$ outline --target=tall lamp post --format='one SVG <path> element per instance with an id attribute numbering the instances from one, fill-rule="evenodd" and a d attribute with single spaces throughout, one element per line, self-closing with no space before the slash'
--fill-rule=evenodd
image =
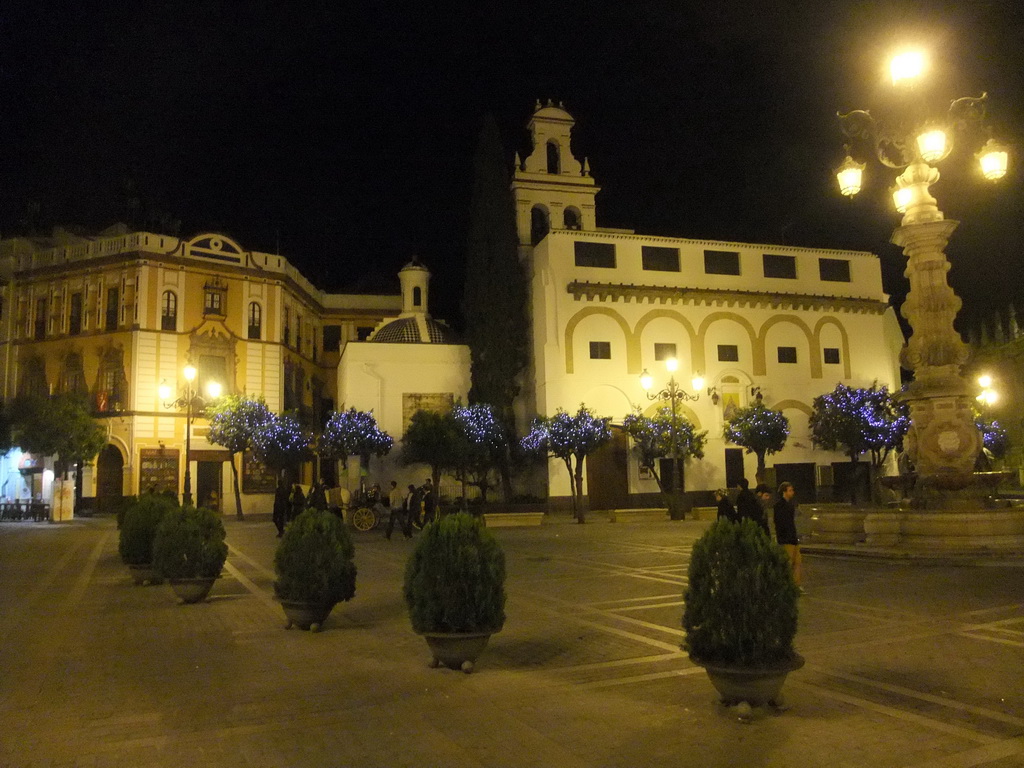
<path id="1" fill-rule="evenodd" d="M 854 152 L 870 150 L 884 166 L 903 171 L 896 177 L 893 198 L 897 212 L 904 214 L 891 239 L 909 257 L 905 274 L 911 286 L 901 311 L 913 330 L 900 354 L 901 365 L 914 372 L 914 380 L 904 396 L 910 407 L 911 426 L 904 444 L 918 474 L 917 488 L 961 489 L 970 484 L 981 441 L 971 409 L 972 387 L 960 374 L 970 352 L 952 324 L 962 303 L 947 282 L 948 263 L 944 249 L 958 222 L 945 219 L 929 189 L 940 177 L 934 165 L 950 155 L 956 135 L 966 142 L 983 135 L 987 96 L 954 99 L 944 116 L 931 115 L 921 82 L 927 67 L 924 55 L 909 51 L 894 58 L 890 68 L 897 107 L 892 115 L 880 120 L 864 109 L 838 115 L 845 135 L 849 138 L 847 157 L 836 173 L 842 195 L 858 194 L 865 165 L 853 159 Z M 1006 174 L 1008 152 L 990 137 L 977 155 L 984 178 L 995 181 Z"/>
<path id="2" fill-rule="evenodd" d="M 199 395 L 197 387 L 194 383 L 197 375 L 197 369 L 191 365 L 186 365 L 183 369 L 182 373 L 185 383 L 178 398 L 171 401 L 173 391 L 169 385 L 162 383 L 159 388 L 159 394 L 165 408 L 185 409 L 186 415 L 185 459 L 184 486 L 182 500 L 184 505 L 192 505 L 190 458 L 191 435 L 194 412 L 197 408 L 203 410 L 206 406 L 206 400 Z M 214 381 L 209 381 L 206 390 L 210 399 L 215 399 L 220 396 L 222 390 L 221 383 Z"/>
<path id="3" fill-rule="evenodd" d="M 660 390 L 652 391 L 654 384 L 653 376 L 645 369 L 640 376 L 641 384 L 650 401 L 669 401 L 671 409 L 670 436 L 671 457 L 673 461 L 671 495 L 674 508 L 671 513 L 672 519 L 681 519 L 684 515 L 681 502 L 682 486 L 681 466 L 682 462 L 679 437 L 678 404 L 682 401 L 696 402 L 700 397 L 699 393 L 704 384 L 703 377 L 696 373 L 691 383 L 696 394 L 690 394 L 684 390 L 674 378 L 674 373 L 678 368 L 678 359 L 670 358 L 665 361 L 665 365 L 670 374 L 669 382 Z"/>

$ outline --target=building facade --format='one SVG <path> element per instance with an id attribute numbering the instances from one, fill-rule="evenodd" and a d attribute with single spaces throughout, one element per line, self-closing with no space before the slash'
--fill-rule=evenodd
<path id="1" fill-rule="evenodd" d="M 534 147 L 529 157 L 517 163 L 512 185 L 516 202 L 521 256 L 529 276 L 533 358 L 519 412 L 526 419 L 533 413 L 549 415 L 560 407 L 573 412 L 581 402 L 617 423 L 637 407 L 649 414 L 668 403 L 649 402 L 639 380 L 645 370 L 654 377 L 656 391 L 670 380 L 664 361 L 677 358 L 676 380 L 697 400 L 681 403 L 681 413 L 709 436 L 704 459 L 685 464 L 684 489 L 703 493 L 754 475 L 754 458 L 723 441 L 723 425 L 732 411 L 757 399 L 787 415 L 792 431 L 785 450 L 773 457 L 779 479 L 794 479 L 809 499 L 815 486 L 831 482 L 826 471 L 818 470 L 846 457 L 813 448 L 808 426 L 812 400 L 838 385 L 899 387 L 898 353 L 904 341 L 895 314 L 883 292 L 879 259 L 872 253 L 642 236 L 627 230 L 602 229 L 596 225 L 595 182 L 569 149 L 572 118 L 562 107 L 538 105 L 529 125 Z M 625 435 L 620 432 L 604 456 L 594 457 L 588 479 L 591 507 L 623 506 L 657 490 L 656 480 L 643 474 L 629 452 Z M 562 461 L 551 461 L 547 472 L 550 496 L 569 496 L 569 480 Z M 688 382 L 698 376 L 705 381 L 700 391 L 694 391 Z"/>
<path id="2" fill-rule="evenodd" d="M 186 392 L 182 371 L 188 363 L 199 371 L 194 386 L 202 398 L 208 384 L 216 380 L 224 392 L 263 397 L 272 412 L 294 411 L 314 422 L 337 402 L 336 368 L 347 343 L 368 335 L 384 319 L 396 316 L 402 307 L 398 296 L 333 294 L 317 289 L 283 256 L 250 251 L 226 236 L 208 233 L 185 239 L 115 227 L 93 238 L 57 230 L 50 238 L 14 238 L 0 241 L 0 266 L 4 279 L 0 309 L 0 397 L 9 404 L 17 395 L 74 392 L 87 395 L 95 416 L 108 430 L 108 444 L 84 474 L 83 495 L 102 507 L 105 501 L 150 490 L 181 493 L 188 460 L 194 499 L 234 512 L 228 452 L 206 441 L 207 424 L 200 414 L 191 424 L 190 455 L 185 457 L 186 410 L 173 402 Z M 10 455 L 1 470 L 0 493 L 5 499 L 50 498 L 52 475 L 40 459 Z M 269 511 L 273 481 L 251 457 L 238 457 L 246 511 Z M 167 401 L 160 395 L 162 387 L 174 393 Z"/>

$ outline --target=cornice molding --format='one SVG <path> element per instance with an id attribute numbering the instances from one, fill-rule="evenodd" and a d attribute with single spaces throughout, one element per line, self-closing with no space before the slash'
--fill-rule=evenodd
<path id="1" fill-rule="evenodd" d="M 612 283 L 599 283 L 572 281 L 566 287 L 567 292 L 576 300 L 612 302 L 616 301 L 655 304 L 682 304 L 731 307 L 738 306 L 796 310 L 835 311 L 881 315 L 889 308 L 889 303 L 877 300 L 806 294 L 779 294 L 749 291 L 727 291 L 708 289 Z"/>

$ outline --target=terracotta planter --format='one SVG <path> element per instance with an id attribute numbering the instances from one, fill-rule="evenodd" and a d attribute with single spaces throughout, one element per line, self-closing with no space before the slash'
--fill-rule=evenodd
<path id="1" fill-rule="evenodd" d="M 724 704 L 731 705 L 746 702 L 753 706 L 761 706 L 779 701 L 782 687 L 788 673 L 801 668 L 806 661 L 799 654 L 795 654 L 789 661 L 766 667 L 747 667 L 706 663 L 690 655 L 691 661 L 700 666 L 704 667 L 713 685 L 719 693 Z"/>
<path id="2" fill-rule="evenodd" d="M 433 655 L 431 663 L 432 667 L 444 666 L 450 669 L 462 671 L 468 673 L 473 671 L 476 659 L 485 648 L 493 632 L 479 632 L 475 633 L 420 633 L 425 639 Z"/>
<path id="3" fill-rule="evenodd" d="M 191 604 L 203 601 L 211 590 L 217 577 L 205 577 L 201 578 L 186 578 L 168 579 L 169 584 L 177 597 L 185 604 Z"/>
<path id="4" fill-rule="evenodd" d="M 129 564 L 128 567 L 135 585 L 153 585 L 163 583 L 163 579 L 159 575 L 154 568 L 152 564 Z"/>
<path id="5" fill-rule="evenodd" d="M 334 604 L 325 605 L 317 603 L 310 603 L 298 601 L 290 601 L 281 599 L 280 602 L 287 618 L 286 629 L 297 627 L 303 630 L 309 630 L 313 632 L 318 632 L 333 608 Z"/>

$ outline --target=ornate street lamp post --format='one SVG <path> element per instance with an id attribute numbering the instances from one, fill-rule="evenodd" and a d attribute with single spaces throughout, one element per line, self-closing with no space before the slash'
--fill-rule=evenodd
<path id="1" fill-rule="evenodd" d="M 670 497 L 674 506 L 671 511 L 673 519 L 683 519 L 682 490 L 682 459 L 679 435 L 678 404 L 682 401 L 696 402 L 700 397 L 699 393 L 705 383 L 700 374 L 695 374 L 691 383 L 696 394 L 688 394 L 675 380 L 674 373 L 678 368 L 677 358 L 670 358 L 665 361 L 666 368 L 670 373 L 669 381 L 665 387 L 657 391 L 651 391 L 654 383 L 652 375 L 645 369 L 641 375 L 641 384 L 650 401 L 669 401 L 671 409 L 670 434 L 670 442 L 671 458 L 673 459 Z"/>
<path id="2" fill-rule="evenodd" d="M 197 388 L 194 384 L 197 374 L 197 369 L 191 365 L 186 365 L 182 372 L 185 382 L 180 395 L 177 399 L 171 400 L 172 390 L 166 383 L 162 383 L 159 388 L 159 394 L 165 408 L 185 409 L 186 415 L 185 458 L 184 486 L 182 500 L 183 505 L 189 505 L 193 504 L 191 488 L 190 455 L 191 433 L 195 409 L 205 409 L 207 401 L 199 395 Z M 210 400 L 218 398 L 222 390 L 221 383 L 214 381 L 209 381 L 206 388 Z"/>
<path id="3" fill-rule="evenodd" d="M 951 153 L 955 137 L 968 141 L 983 132 L 987 96 L 955 99 L 944 117 L 934 118 L 929 111 L 920 81 L 927 67 L 922 55 L 908 52 L 894 58 L 891 71 L 898 106 L 893 116 L 880 120 L 862 109 L 839 115 L 844 133 L 849 138 L 848 155 L 836 173 L 842 195 L 852 196 L 859 193 L 864 165 L 851 156 L 858 149 L 870 149 L 882 164 L 901 171 L 892 194 L 897 211 L 904 215 L 891 238 L 909 258 L 905 274 L 911 286 L 901 311 L 913 330 L 900 355 L 901 364 L 914 372 L 914 380 L 904 396 L 910 407 L 911 427 L 904 443 L 918 474 L 917 488 L 959 489 L 968 486 L 982 442 L 971 411 L 972 388 L 960 373 L 970 351 L 952 325 L 961 303 L 946 280 L 949 264 L 943 251 L 958 222 L 945 219 L 929 189 L 940 177 L 935 165 Z M 977 155 L 984 178 L 994 181 L 1006 174 L 1007 150 L 990 138 Z"/>

